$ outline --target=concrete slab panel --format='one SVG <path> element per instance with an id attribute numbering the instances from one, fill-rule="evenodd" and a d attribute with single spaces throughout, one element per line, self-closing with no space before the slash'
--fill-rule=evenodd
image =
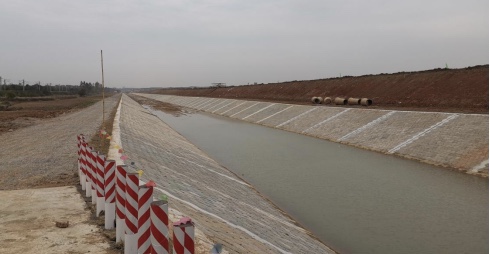
<path id="1" fill-rule="evenodd" d="M 382 111 L 366 110 L 356 109 L 352 109 L 344 114 L 315 128 L 311 130 L 306 134 L 316 137 L 333 141 L 337 141 L 338 139 L 351 132 L 386 114 L 388 112 Z"/>
<path id="2" fill-rule="evenodd" d="M 317 124 L 345 110 L 344 108 L 314 106 L 316 109 L 307 114 L 305 114 L 286 124 L 281 127 L 283 129 L 294 132 L 298 133 L 302 133 L 303 131 L 307 130 Z"/>
<path id="3" fill-rule="evenodd" d="M 406 112 L 395 112 L 394 114 L 373 126 L 363 131 L 344 140 L 345 143 L 377 151 L 386 152 L 424 130 L 448 117 L 448 114 L 438 113 Z"/>
<path id="4" fill-rule="evenodd" d="M 271 127 L 275 127 L 307 111 L 311 109 L 312 108 L 311 106 L 295 105 L 294 106 L 280 113 L 273 116 L 273 117 L 269 118 L 266 120 L 259 122 L 260 124 Z"/>
<path id="5" fill-rule="evenodd" d="M 265 102 L 257 102 L 259 103 L 253 106 L 251 104 L 248 109 L 245 109 L 239 113 L 236 113 L 236 114 L 231 117 L 233 118 L 239 119 L 241 120 L 246 117 L 257 112 L 258 111 L 270 105 L 271 105 L 271 103 Z"/>
<path id="6" fill-rule="evenodd" d="M 276 104 L 272 105 L 272 102 L 271 104 L 269 104 L 273 106 L 268 107 L 261 111 L 243 120 L 250 122 L 254 122 L 255 123 L 280 111 L 285 109 L 292 105 L 286 104 Z"/>
<path id="7" fill-rule="evenodd" d="M 258 102 L 252 101 L 241 101 L 240 103 L 234 106 L 229 108 L 229 110 L 225 111 L 222 113 L 220 114 L 226 116 L 230 116 L 243 110 L 257 103 Z"/>
<path id="8" fill-rule="evenodd" d="M 437 165 L 453 167 L 468 170 L 488 159 L 489 134 L 488 129 L 489 120 L 487 115 L 461 115 L 446 124 L 441 126 L 394 153 L 396 154 L 422 161 Z"/>

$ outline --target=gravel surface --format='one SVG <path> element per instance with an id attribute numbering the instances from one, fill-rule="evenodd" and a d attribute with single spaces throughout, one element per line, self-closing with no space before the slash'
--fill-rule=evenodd
<path id="1" fill-rule="evenodd" d="M 75 185 L 78 179 L 77 173 L 77 153 L 76 138 L 77 134 L 84 134 L 90 136 L 96 132 L 102 121 L 102 101 L 78 111 L 62 115 L 56 118 L 43 120 L 32 126 L 5 133 L 0 135 L 0 190 L 20 189 L 36 187 L 45 187 Z M 105 113 L 107 117 L 117 105 L 120 96 L 116 95 L 105 99 Z"/>

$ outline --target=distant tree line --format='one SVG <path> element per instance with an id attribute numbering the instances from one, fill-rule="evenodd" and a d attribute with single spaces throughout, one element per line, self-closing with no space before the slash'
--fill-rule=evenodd
<path id="1" fill-rule="evenodd" d="M 94 95 L 102 93 L 102 85 L 98 82 L 93 83 L 91 82 L 81 81 L 78 86 L 74 85 L 65 85 L 55 84 L 57 85 L 47 84 L 41 85 L 41 82 L 38 82 L 32 85 L 30 85 L 23 81 L 16 83 L 6 82 L 6 80 L 1 80 L 4 82 L 0 84 L 0 97 L 6 97 L 10 99 L 17 97 L 37 97 L 41 96 L 64 95 L 76 95 L 83 96 Z M 107 88 L 107 87 L 103 90 L 106 92 L 113 92 L 117 90 L 114 88 Z"/>

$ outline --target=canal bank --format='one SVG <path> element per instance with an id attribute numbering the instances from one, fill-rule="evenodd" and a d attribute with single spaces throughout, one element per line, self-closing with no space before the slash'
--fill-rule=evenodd
<path id="1" fill-rule="evenodd" d="M 399 111 L 336 107 L 298 105 L 229 99 L 198 97 L 189 97 L 148 94 L 137 94 L 145 97 L 180 106 L 267 126 L 361 148 L 415 160 L 434 165 L 462 171 L 471 174 L 488 176 L 488 127 L 489 121 L 488 115 L 432 112 Z"/>
<path id="2" fill-rule="evenodd" d="M 192 218 L 198 228 L 210 239 L 214 242 L 223 244 L 224 248 L 231 253 L 335 253 L 333 251 L 256 191 L 253 187 L 216 162 L 147 110 L 127 96 L 123 94 L 120 112 L 120 122 L 121 144 L 128 158 L 126 163 L 134 162 L 133 168 L 144 170 L 142 178 L 144 182 L 151 180 L 156 182 L 158 191 L 154 196 L 159 198 L 161 194 L 167 194 L 169 198 L 169 206 Z"/>
<path id="3" fill-rule="evenodd" d="M 226 117 L 171 106 L 167 104 L 160 107 L 147 101 L 155 110 L 151 111 L 217 161 L 243 178 L 330 246 L 342 253 L 485 253 L 488 248 L 488 181 L 483 178 L 467 175 L 414 161 L 365 150 L 293 133 L 265 127 Z"/>

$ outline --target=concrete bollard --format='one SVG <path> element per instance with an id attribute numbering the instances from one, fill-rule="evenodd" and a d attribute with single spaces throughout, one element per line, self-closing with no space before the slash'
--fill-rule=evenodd
<path id="1" fill-rule="evenodd" d="M 96 206 L 97 198 L 97 152 L 92 147 L 91 154 L 91 190 L 92 204 L 95 204 Z"/>
<path id="2" fill-rule="evenodd" d="M 170 251 L 169 245 L 168 214 L 168 201 L 163 200 L 152 202 L 150 206 L 151 214 L 151 227 L 150 225 L 152 251 L 156 254 L 168 254 Z"/>
<path id="3" fill-rule="evenodd" d="M 86 197 L 91 197 L 92 195 L 92 169 L 91 164 L 92 164 L 91 160 L 92 154 L 92 148 L 89 146 L 87 146 L 86 149 L 86 169 L 85 167 L 86 171 Z"/>
<path id="4" fill-rule="evenodd" d="M 81 159 L 82 153 L 81 155 L 82 143 L 83 136 L 84 135 L 80 134 L 78 135 L 77 136 L 77 149 L 78 147 L 77 153 L 78 157 L 77 161 L 77 165 L 79 180 L 80 185 L 82 185 L 82 169 L 81 164 L 82 166 Z"/>
<path id="5" fill-rule="evenodd" d="M 87 144 L 83 139 L 81 146 L 81 158 L 80 163 L 81 171 L 82 173 L 80 182 L 81 184 L 81 188 L 84 192 L 86 189 L 86 179 L 87 175 L 86 164 L 87 164 L 86 159 L 86 150 Z"/>
<path id="6" fill-rule="evenodd" d="M 125 228 L 125 204 L 126 196 L 125 198 L 126 192 L 126 178 L 127 170 L 125 165 L 118 165 L 116 168 L 116 244 L 124 240 Z"/>
<path id="7" fill-rule="evenodd" d="M 105 229 L 114 229 L 115 213 L 116 181 L 116 162 L 113 160 L 106 160 L 104 167 L 104 179 L 105 213 Z"/>
<path id="8" fill-rule="evenodd" d="M 104 194 L 105 196 L 104 187 L 104 175 L 105 155 L 101 154 L 102 153 L 97 153 L 96 162 L 96 191 L 97 195 L 96 206 L 96 215 L 98 218 L 101 211 L 105 211 L 105 201 Z"/>
<path id="9" fill-rule="evenodd" d="M 195 254 L 194 239 L 194 224 L 189 217 L 184 217 L 178 221 L 173 223 L 173 250 L 174 254 Z"/>
<path id="10" fill-rule="evenodd" d="M 137 253 L 138 249 L 138 184 L 139 182 L 138 173 L 126 173 L 126 191 L 125 216 L 126 228 L 124 242 L 124 254 L 133 254 Z"/>
<path id="11" fill-rule="evenodd" d="M 152 201 L 153 193 L 153 186 L 141 185 L 138 190 L 138 253 L 151 253 L 151 244 L 150 237 L 151 233 L 150 228 L 151 223 L 150 220 L 150 205 Z"/>

